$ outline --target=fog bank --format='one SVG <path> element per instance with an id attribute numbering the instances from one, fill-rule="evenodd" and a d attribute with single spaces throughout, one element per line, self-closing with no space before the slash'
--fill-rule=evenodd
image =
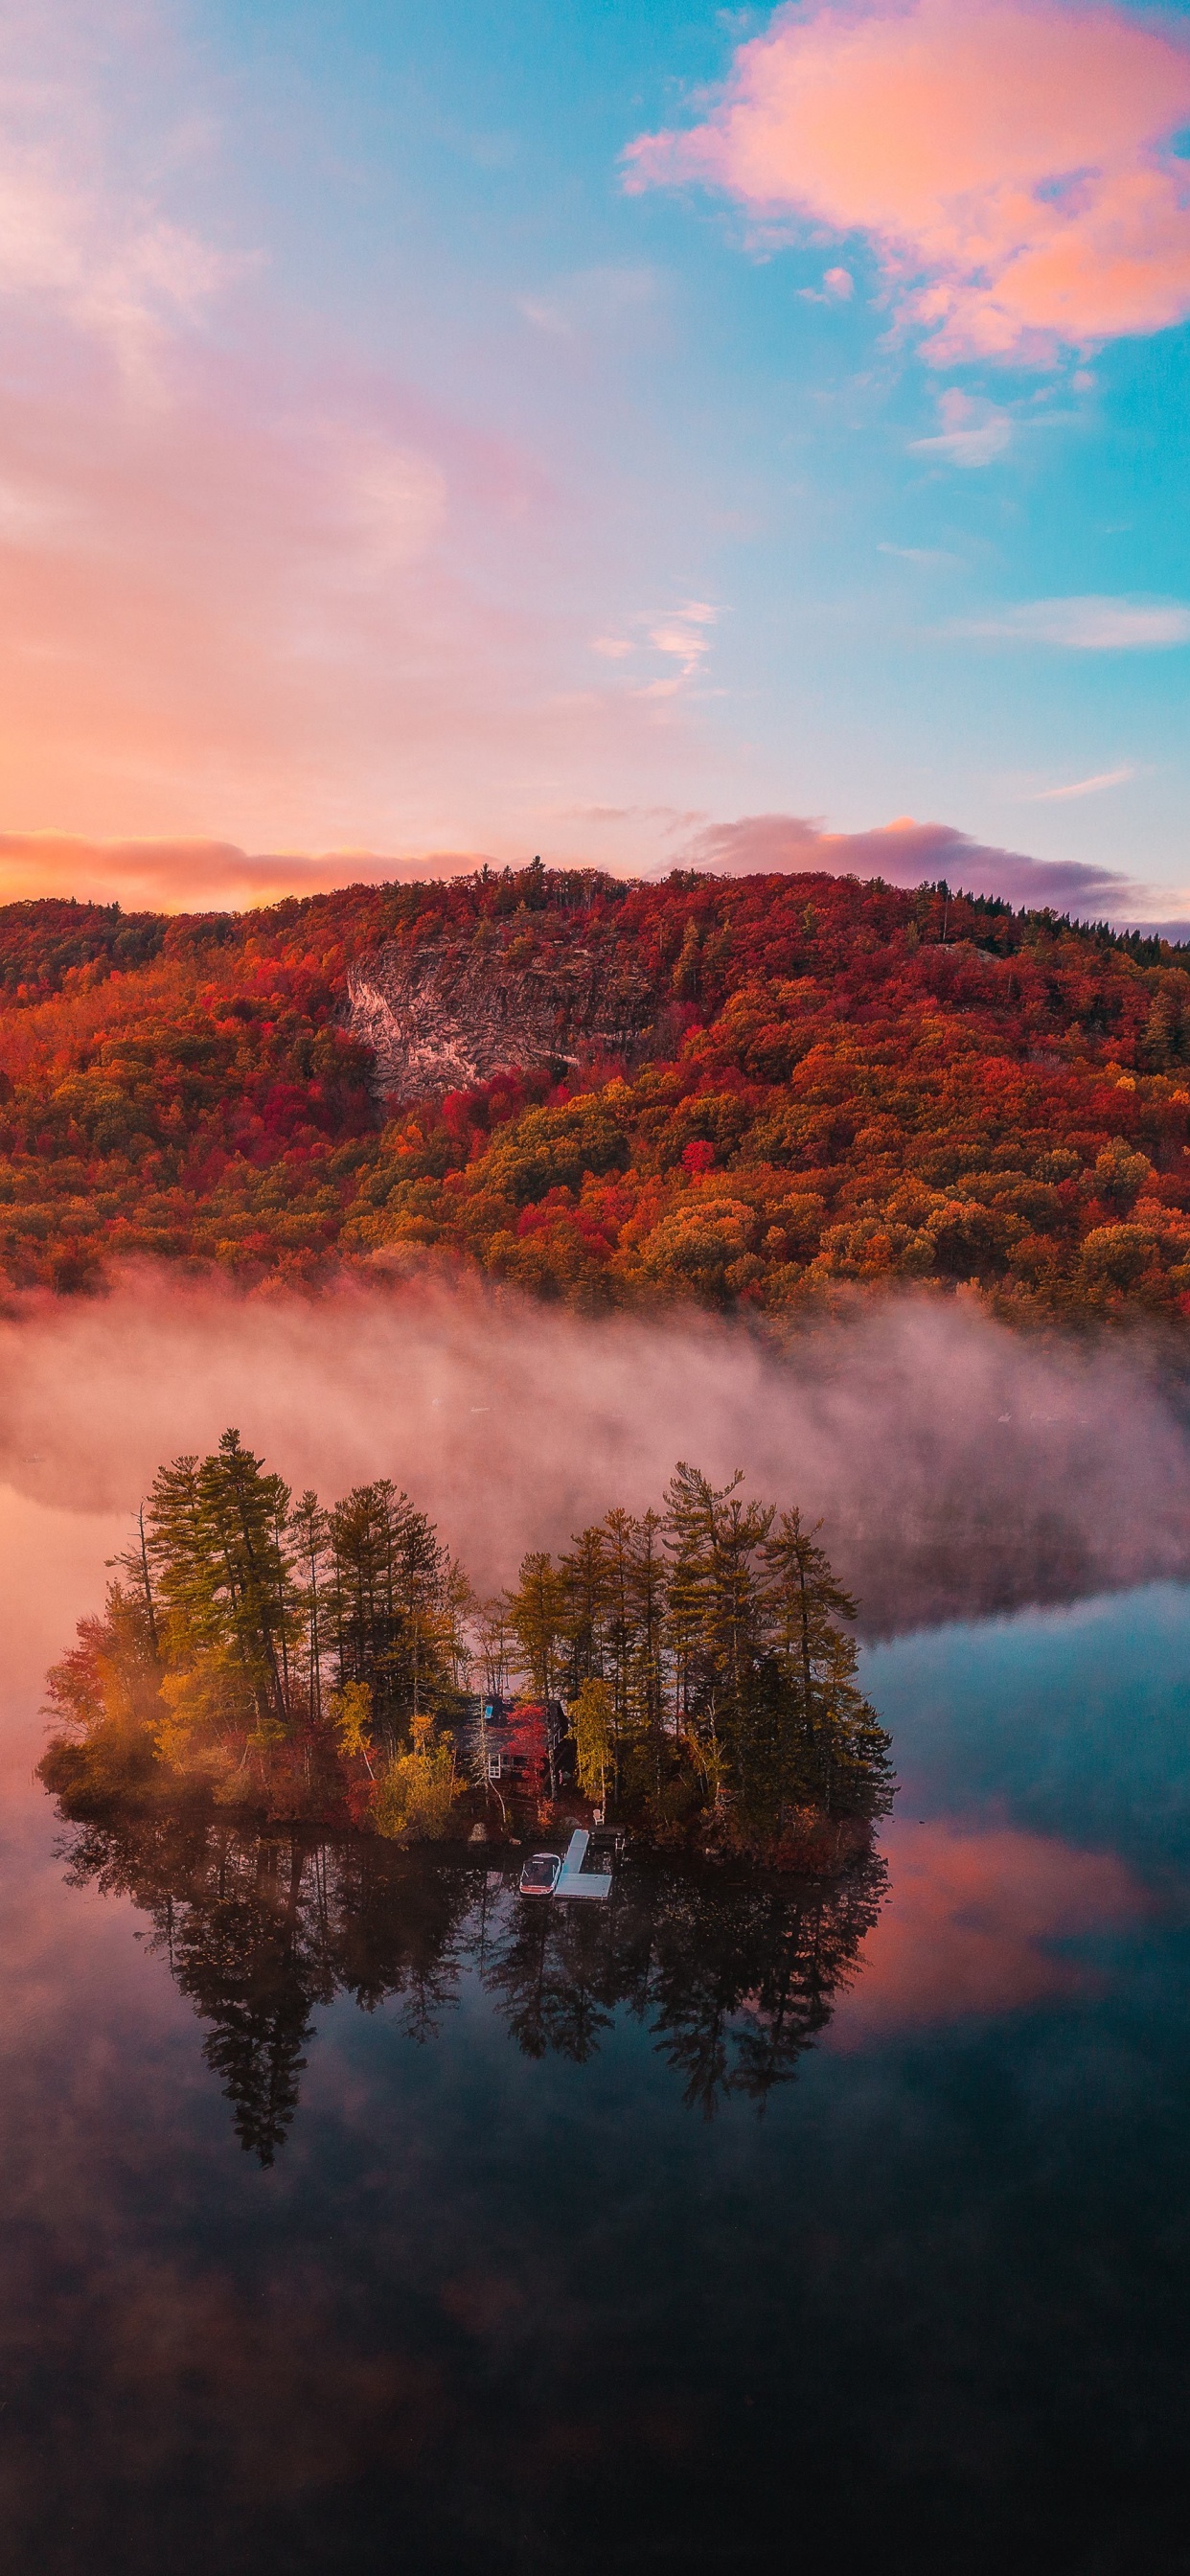
<path id="1" fill-rule="evenodd" d="M 657 1498 L 677 1457 L 693 1459 L 718 1481 L 741 1465 L 760 1492 L 824 1518 L 826 1544 L 861 1597 L 868 1634 L 969 1610 L 1071 1596 L 1190 1568 L 1190 1449 L 1183 1397 L 1146 1343 L 1121 1336 L 1067 1345 L 1012 1335 L 965 1301 L 897 1298 L 807 1331 L 783 1358 L 742 1328 L 700 1317 L 587 1321 L 519 1300 L 459 1292 L 379 1292 L 348 1286 L 320 1300 L 261 1298 L 142 1273 L 102 1300 L 31 1304 L 0 1321 L 0 1478 L 35 1501 L 73 1512 L 132 1513 L 163 1458 L 211 1446 L 229 1422 L 297 1487 L 312 1483 L 327 1500 L 359 1481 L 389 1474 L 431 1511 L 482 1587 L 509 1578 L 526 1546 L 557 1543 L 618 1500 L 637 1508 Z"/>

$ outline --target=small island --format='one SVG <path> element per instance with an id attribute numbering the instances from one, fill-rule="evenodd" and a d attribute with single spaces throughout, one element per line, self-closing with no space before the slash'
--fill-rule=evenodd
<path id="1" fill-rule="evenodd" d="M 356 1488 L 332 1507 L 292 1489 L 229 1429 L 208 1457 L 180 1456 L 158 1471 L 129 1548 L 115 1561 L 104 1613 L 80 1621 L 75 1645 L 48 1676 L 53 1732 L 39 1774 L 72 1818 L 201 1804 L 265 1820 L 377 1835 L 397 1844 L 495 1839 L 511 1844 L 576 1823 L 615 1822 L 651 1848 L 737 1856 L 787 1871 L 835 1869 L 866 1848 L 893 1795 L 888 1735 L 857 1685 L 852 1602 L 799 1511 L 745 1497 L 741 1474 L 716 1488 L 699 1469 L 680 1462 L 657 1509 L 612 1508 L 559 1555 L 529 1552 L 513 1589 L 481 1600 L 427 1515 L 385 1478 Z"/>

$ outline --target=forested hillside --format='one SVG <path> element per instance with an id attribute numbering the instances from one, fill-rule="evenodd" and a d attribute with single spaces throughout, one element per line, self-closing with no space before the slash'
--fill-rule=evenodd
<path id="1" fill-rule="evenodd" d="M 85 1290 L 130 1256 L 213 1263 L 251 1285 L 271 1277 L 314 1283 L 340 1265 L 463 1266 L 584 1307 L 681 1299 L 781 1313 L 820 1301 L 848 1282 L 972 1283 L 1007 1311 L 1190 1314 L 1190 979 L 1183 951 L 928 886 L 913 893 L 826 875 L 725 880 L 680 871 L 658 886 L 534 867 L 433 885 L 350 889 L 237 917 L 122 915 L 118 908 L 44 901 L 0 909 L 0 1265 L 10 1284 Z M 464 1087 L 433 1088 L 433 1050 L 402 1099 L 357 996 L 368 977 L 397 997 L 430 976 L 441 994 L 498 990 L 509 1033 L 509 1063 Z M 441 1065 L 468 1060 L 468 1031 L 454 1043 L 436 1003 Z"/>

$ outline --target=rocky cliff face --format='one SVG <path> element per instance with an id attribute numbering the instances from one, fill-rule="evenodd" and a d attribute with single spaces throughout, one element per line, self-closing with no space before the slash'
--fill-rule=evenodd
<path id="1" fill-rule="evenodd" d="M 551 1061 L 574 1062 L 581 1049 L 603 1049 L 632 1058 L 639 1053 L 656 1017 L 657 998 L 647 977 L 611 954 L 577 946 L 554 948 L 524 961 L 501 949 L 428 943 L 411 951 L 392 943 L 355 963 L 348 971 L 349 1029 L 374 1051 L 380 1089 L 407 1101 L 470 1085 L 507 1068 L 526 1068 Z"/>

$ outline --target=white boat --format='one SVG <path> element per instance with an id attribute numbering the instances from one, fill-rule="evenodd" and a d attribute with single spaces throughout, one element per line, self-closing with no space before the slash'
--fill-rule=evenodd
<path id="1" fill-rule="evenodd" d="M 522 1867 L 519 1883 L 519 1892 L 522 1896 L 538 1898 L 553 1896 L 563 1863 L 554 1852 L 539 1852 L 528 1857 Z"/>

